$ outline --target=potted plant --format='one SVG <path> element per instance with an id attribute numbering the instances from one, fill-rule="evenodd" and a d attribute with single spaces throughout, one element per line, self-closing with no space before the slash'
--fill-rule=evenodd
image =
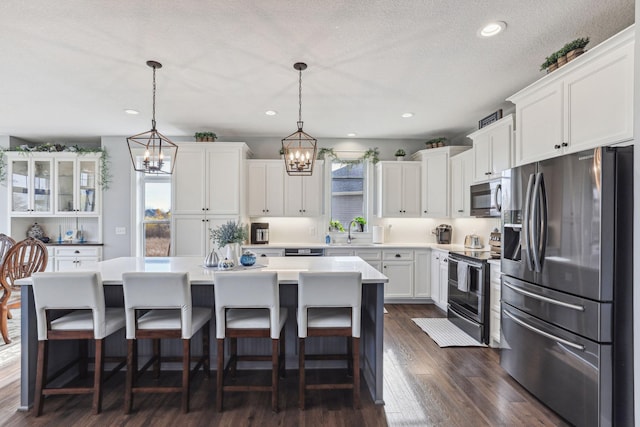
<path id="1" fill-rule="evenodd" d="M 427 147 L 427 148 L 431 148 L 442 147 L 446 145 L 447 139 L 446 137 L 438 137 L 429 140 L 425 143 Z"/>
<path id="2" fill-rule="evenodd" d="M 214 142 L 216 140 L 217 136 L 215 133 L 211 132 L 206 132 L 206 141 L 210 142 Z"/>
<path id="3" fill-rule="evenodd" d="M 589 37 L 584 38 L 580 38 L 576 39 L 571 42 L 567 43 L 564 48 L 566 51 L 567 61 L 570 61 L 576 58 L 583 53 L 584 53 L 584 49 L 589 42 Z"/>
<path id="4" fill-rule="evenodd" d="M 404 160 L 404 155 L 405 157 L 406 153 L 404 149 L 399 149 L 395 152 L 394 156 L 395 155 L 397 161 L 401 161 Z"/>
<path id="5" fill-rule="evenodd" d="M 210 237 L 217 245 L 218 249 L 226 248 L 223 254 L 221 254 L 221 258 L 227 258 L 232 261 L 237 265 L 239 253 L 240 245 L 248 239 L 249 235 L 248 226 L 234 221 L 229 221 L 215 228 L 210 229 Z"/>
<path id="6" fill-rule="evenodd" d="M 344 232 L 345 230 L 343 226 L 339 220 L 330 220 L 329 225 L 329 231 L 335 232 L 337 231 Z"/>
<path id="7" fill-rule="evenodd" d="M 367 222 L 364 217 L 360 216 L 358 216 L 353 219 L 358 225 L 358 227 L 360 232 L 364 232 L 364 226 Z"/>
<path id="8" fill-rule="evenodd" d="M 542 64 L 540 69 L 541 71 L 546 69 L 547 73 L 549 73 L 554 70 L 558 68 L 557 59 L 558 61 L 558 52 L 553 52 L 550 56 L 546 57 L 545 62 Z"/>
<path id="9" fill-rule="evenodd" d="M 203 142 L 205 137 L 203 132 L 196 132 L 194 136 L 197 143 L 198 142 Z"/>

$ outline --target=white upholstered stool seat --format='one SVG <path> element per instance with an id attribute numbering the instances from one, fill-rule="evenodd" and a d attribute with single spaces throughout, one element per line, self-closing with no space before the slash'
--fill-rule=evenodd
<path id="1" fill-rule="evenodd" d="M 43 272 L 34 274 L 32 278 L 33 282 L 34 303 L 36 312 L 38 339 L 38 350 L 34 409 L 37 417 L 42 413 L 45 395 L 58 394 L 93 394 L 93 411 L 98 414 L 101 410 L 102 394 L 102 373 L 104 366 L 104 338 L 125 327 L 125 314 L 122 308 L 105 308 L 104 291 L 99 272 Z M 95 357 L 93 387 L 47 388 L 47 380 L 48 340 L 70 340 L 68 339 L 93 340 L 95 344 Z M 81 354 L 79 358 L 81 375 L 86 375 L 88 360 L 86 345 L 81 345 Z M 116 366 L 115 371 L 124 366 L 124 362 Z M 67 314 L 59 315 L 71 311 Z"/>
<path id="2" fill-rule="evenodd" d="M 202 367 L 207 378 L 210 370 L 209 349 L 210 320 L 212 316 L 212 309 L 205 307 L 192 307 L 191 285 L 187 273 L 151 272 L 123 273 L 123 288 L 126 319 L 126 332 L 128 344 L 127 361 L 127 373 L 124 404 L 125 413 L 130 413 L 133 403 L 133 395 L 137 393 L 167 393 L 178 392 L 182 394 L 182 411 L 186 414 L 189 410 L 189 393 L 191 373 Z M 155 378 L 159 378 L 162 359 L 160 352 L 160 339 L 182 339 L 182 379 L 181 386 L 137 386 L 136 381 L 138 374 L 138 349 L 137 342 L 141 339 L 151 339 L 153 343 L 153 356 L 140 370 L 142 374 L 152 364 Z M 201 357 L 197 358 L 195 366 L 191 370 L 191 339 L 198 330 L 202 330 L 202 343 L 203 353 Z"/>
<path id="3" fill-rule="evenodd" d="M 224 391 L 243 391 L 247 392 L 267 391 L 272 393 L 272 410 L 278 412 L 278 398 L 279 372 L 283 375 L 285 370 L 284 361 L 285 348 L 284 327 L 288 313 L 286 308 L 281 308 L 279 302 L 279 288 L 276 272 L 220 272 L 215 274 L 214 278 L 217 348 L 217 364 L 216 405 L 218 411 L 222 411 Z M 225 385 L 225 377 L 227 373 L 235 374 L 238 361 L 263 361 L 270 360 L 272 373 L 271 386 L 249 385 Z M 271 338 L 271 356 L 237 355 L 237 338 Z M 229 338 L 231 355 L 226 367 L 224 349 L 225 338 Z"/>
<path id="4" fill-rule="evenodd" d="M 360 357 L 359 344 L 361 317 L 361 305 L 362 289 L 361 272 L 300 272 L 298 283 L 298 311 L 297 315 L 299 344 L 299 408 L 305 410 L 305 394 L 307 390 L 353 389 L 353 406 L 358 409 L 360 405 Z M 310 359 L 319 360 L 336 358 L 347 359 L 347 366 L 352 372 L 352 381 L 348 383 L 312 384 L 307 384 L 305 370 L 305 360 Z M 326 337 L 329 336 L 342 336 L 347 337 L 347 355 L 307 355 L 305 351 L 305 338 L 310 337 Z"/>

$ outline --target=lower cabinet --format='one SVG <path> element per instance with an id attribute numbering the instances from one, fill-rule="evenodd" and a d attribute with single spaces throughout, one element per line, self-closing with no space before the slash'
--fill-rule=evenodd
<path id="1" fill-rule="evenodd" d="M 414 276 L 414 262 L 412 250 L 382 250 L 382 273 L 388 277 L 389 281 L 385 288 L 385 299 L 400 298 L 411 298 L 415 295 L 413 294 Z"/>
<path id="2" fill-rule="evenodd" d="M 431 270 L 430 274 L 431 278 L 431 297 L 435 304 L 442 310 L 447 311 L 448 287 L 448 252 L 433 249 L 431 255 Z"/>
<path id="3" fill-rule="evenodd" d="M 242 250 L 248 250 L 254 253 L 258 259 L 257 263 L 260 263 L 259 259 L 269 257 L 280 257 L 284 256 L 284 249 L 268 248 L 254 248 L 256 247 L 244 248 L 243 246 Z"/>
<path id="4" fill-rule="evenodd" d="M 431 279 L 430 275 L 431 267 L 430 259 L 431 251 L 429 250 L 414 250 L 414 296 L 417 298 L 431 298 Z"/>
<path id="5" fill-rule="evenodd" d="M 53 258 L 48 259 L 47 271 L 63 271 L 86 270 L 97 269 L 97 263 L 102 259 L 102 247 L 98 246 L 71 246 L 67 247 L 53 247 Z"/>
<path id="6" fill-rule="evenodd" d="M 500 308 L 501 286 L 501 280 L 500 261 L 496 259 L 496 262 L 492 261 L 489 262 L 490 268 L 490 338 L 489 343 L 491 347 L 500 347 L 500 332 L 501 313 Z"/>

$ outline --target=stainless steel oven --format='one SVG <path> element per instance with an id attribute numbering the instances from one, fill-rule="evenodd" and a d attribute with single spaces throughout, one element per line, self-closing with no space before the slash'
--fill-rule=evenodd
<path id="1" fill-rule="evenodd" d="M 489 269 L 486 261 L 490 256 L 489 252 L 481 252 L 467 251 L 462 253 L 450 252 L 448 263 L 448 309 L 447 318 L 453 323 L 480 342 L 487 344 L 489 337 Z"/>

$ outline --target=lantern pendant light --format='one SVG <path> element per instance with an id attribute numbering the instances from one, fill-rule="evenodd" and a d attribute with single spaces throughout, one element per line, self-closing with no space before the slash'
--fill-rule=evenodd
<path id="1" fill-rule="evenodd" d="M 156 130 L 155 110 L 156 86 L 156 69 L 162 68 L 162 64 L 156 61 L 150 60 L 145 63 L 153 69 L 153 92 L 152 115 L 152 130 L 126 138 L 134 170 L 141 172 L 152 174 L 172 174 L 177 154 L 178 146 L 172 142 L 166 137 Z"/>
<path id="2" fill-rule="evenodd" d="M 299 71 L 299 115 L 297 124 L 298 130 L 282 140 L 282 146 L 284 153 L 284 160 L 287 174 L 293 176 L 309 176 L 313 174 L 313 169 L 317 151 L 317 140 L 303 131 L 303 123 L 301 113 L 301 89 L 302 85 L 301 74 L 308 66 L 304 63 L 299 62 L 294 64 L 294 69 Z"/>

